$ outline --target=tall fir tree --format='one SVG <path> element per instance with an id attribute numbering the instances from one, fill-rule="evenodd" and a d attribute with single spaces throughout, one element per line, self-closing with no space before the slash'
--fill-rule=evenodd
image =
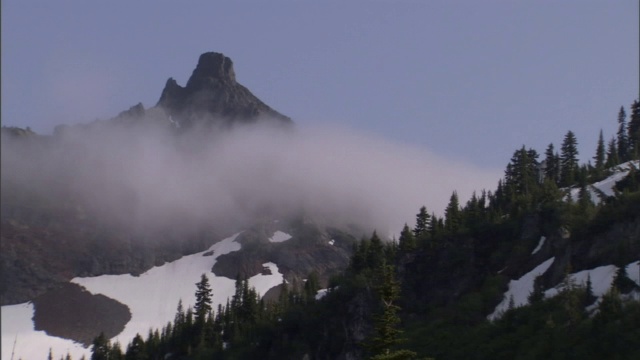
<path id="1" fill-rule="evenodd" d="M 91 360 L 109 360 L 110 341 L 108 340 L 103 332 L 102 332 L 93 340 L 91 352 L 92 350 Z"/>
<path id="2" fill-rule="evenodd" d="M 449 203 L 445 209 L 445 213 L 444 228 L 449 232 L 454 232 L 458 230 L 460 226 L 461 214 L 459 202 L 457 193 L 455 190 L 451 195 Z"/>
<path id="3" fill-rule="evenodd" d="M 526 150 L 523 145 L 522 148 L 516 151 L 513 155 L 510 162 L 507 166 L 505 173 L 505 186 L 516 194 L 528 194 L 534 189 L 537 182 L 538 163 L 537 161 L 538 155 L 536 151 L 532 149 Z"/>
<path id="4" fill-rule="evenodd" d="M 544 159 L 545 167 L 545 174 L 546 178 L 552 181 L 557 184 L 559 182 L 560 174 L 560 166 L 559 155 L 555 152 L 554 147 L 552 143 L 550 143 L 547 148 L 545 152 L 545 161 Z"/>
<path id="5" fill-rule="evenodd" d="M 204 272 L 201 276 L 201 280 L 196 284 L 197 289 L 195 294 L 196 300 L 194 309 L 195 321 L 198 323 L 204 323 L 206 317 L 211 310 L 212 296 L 212 291 L 209 282 L 208 278 Z"/>
<path id="6" fill-rule="evenodd" d="M 416 224 L 414 228 L 413 233 L 417 239 L 427 234 L 427 229 L 429 225 L 430 217 L 425 206 L 422 206 L 419 211 L 419 212 L 416 216 Z"/>
<path id="7" fill-rule="evenodd" d="M 125 355 L 125 360 L 143 360 L 147 359 L 147 356 L 145 342 L 139 334 L 137 334 L 132 341 L 128 346 Z"/>
<path id="8" fill-rule="evenodd" d="M 627 131 L 626 117 L 626 113 L 623 106 L 621 107 L 618 114 L 618 119 L 617 144 L 617 152 L 618 158 L 620 162 L 624 162 L 628 160 L 629 154 L 629 147 L 630 143 Z"/>
<path id="9" fill-rule="evenodd" d="M 640 101 L 637 100 L 632 103 L 631 109 L 631 114 L 628 126 L 629 157 L 625 160 L 632 159 L 640 159 Z"/>
<path id="10" fill-rule="evenodd" d="M 367 264 L 370 269 L 379 269 L 383 265 L 385 257 L 384 250 L 384 246 L 376 231 L 374 231 L 369 241 L 369 247 L 367 255 Z"/>
<path id="11" fill-rule="evenodd" d="M 606 152 L 602 130 L 600 130 L 595 156 L 593 157 L 594 161 L 594 173 L 596 180 L 600 180 L 604 175 L 606 156 Z"/>
<path id="12" fill-rule="evenodd" d="M 620 162 L 618 154 L 617 145 L 617 143 L 615 137 L 609 141 L 607 146 L 606 161 L 605 167 L 608 168 L 618 165 Z"/>
<path id="13" fill-rule="evenodd" d="M 578 174 L 577 173 L 579 169 L 578 164 L 578 155 L 577 140 L 574 133 L 572 131 L 568 131 L 564 138 L 561 148 L 561 153 L 560 157 L 561 163 L 561 169 L 560 173 L 561 179 L 560 186 L 570 186 L 575 183 Z"/>
<path id="14" fill-rule="evenodd" d="M 395 276 L 395 271 L 392 265 L 384 265 L 381 269 L 381 283 L 378 287 L 378 293 L 383 307 L 382 314 L 376 317 L 375 322 L 375 334 L 367 346 L 372 354 L 371 360 L 411 360 L 416 359 L 417 354 L 412 351 L 404 349 L 394 349 L 402 340 L 399 336 L 402 332 L 398 327 L 400 319 L 397 313 L 400 309 L 396 302 L 400 295 L 400 285 Z"/>
<path id="15" fill-rule="evenodd" d="M 409 228 L 407 224 L 405 224 L 400 234 L 399 241 L 399 249 L 401 253 L 406 253 L 412 251 L 416 248 L 416 241 L 413 232 Z M 424 234 L 427 230 L 425 227 Z"/>

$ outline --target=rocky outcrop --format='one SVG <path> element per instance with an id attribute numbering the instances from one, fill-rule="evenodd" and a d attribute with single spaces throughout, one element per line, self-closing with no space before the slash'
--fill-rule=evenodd
<path id="1" fill-rule="evenodd" d="M 242 250 L 220 256 L 211 270 L 217 275 L 235 279 L 237 275 L 249 277 L 262 273 L 264 263 L 272 262 L 278 265 L 279 271 L 283 273 L 287 281 L 302 284 L 311 272 L 315 272 L 318 276 L 321 283 L 326 284 L 330 276 L 336 274 L 347 267 L 356 237 L 340 230 L 324 228 L 318 225 L 310 223 L 303 224 L 299 223 L 293 225 L 287 225 L 286 231 L 292 235 L 292 239 L 279 243 L 272 243 L 267 239 L 272 236 L 276 228 L 268 224 L 259 224 L 239 235 L 236 241 L 242 244 Z"/>
<path id="2" fill-rule="evenodd" d="M 33 300 L 34 312 L 34 329 L 44 331 L 49 335 L 73 340 L 81 343 L 86 347 L 90 346 L 94 338 L 103 333 L 107 339 L 115 336 L 122 331 L 131 318 L 131 312 L 127 306 L 101 294 L 93 295 L 78 285 L 71 283 L 66 283 Z"/>
<path id="3" fill-rule="evenodd" d="M 274 110 L 264 103 L 243 86 L 236 81 L 232 60 L 220 53 L 209 52 L 201 55 L 197 65 L 185 87 L 180 86 L 172 77 L 168 79 L 157 106 L 165 110 L 168 115 L 182 127 L 189 127 L 198 124 L 226 126 L 236 123 L 249 123 L 259 121 L 270 121 L 280 124 L 291 125 L 291 119 Z"/>

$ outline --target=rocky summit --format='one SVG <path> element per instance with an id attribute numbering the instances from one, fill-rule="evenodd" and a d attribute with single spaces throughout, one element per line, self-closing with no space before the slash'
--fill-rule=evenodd
<path id="1" fill-rule="evenodd" d="M 200 122 L 206 125 L 223 125 L 227 126 L 233 123 L 249 123 L 259 121 L 268 121 L 288 125 L 292 123 L 290 118 L 274 110 L 259 99 L 246 88 L 236 81 L 232 60 L 221 53 L 209 52 L 200 55 L 197 65 L 185 87 L 180 86 L 172 77 L 168 79 L 157 106 L 165 110 L 168 115 L 182 127 L 188 127 Z"/>

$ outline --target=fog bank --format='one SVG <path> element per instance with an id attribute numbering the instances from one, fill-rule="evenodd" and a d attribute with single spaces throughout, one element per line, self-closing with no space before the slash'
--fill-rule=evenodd
<path id="1" fill-rule="evenodd" d="M 40 141 L 2 141 L 2 171 L 3 193 L 15 186 L 56 200 L 82 204 L 83 211 L 140 229 L 166 227 L 186 228 L 200 224 L 236 225 L 266 214 L 281 216 L 303 213 L 330 223 L 351 224 L 398 233 L 405 221 L 412 225 L 419 206 L 426 205 L 428 209 L 441 215 L 453 190 L 457 190 L 463 205 L 474 190 L 494 189 L 501 172 L 452 161 L 423 149 L 393 143 L 375 136 L 337 127 L 325 127 L 285 129 L 261 125 L 245 125 L 230 130 L 210 132 L 195 128 L 178 134 L 164 126 L 102 126 L 70 132 Z"/>

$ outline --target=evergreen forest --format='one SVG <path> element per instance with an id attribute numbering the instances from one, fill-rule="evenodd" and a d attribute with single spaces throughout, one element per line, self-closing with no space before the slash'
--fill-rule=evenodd
<path id="1" fill-rule="evenodd" d="M 282 283 L 277 300 L 267 301 L 248 285 L 247 278 L 237 277 L 234 296 L 224 305 L 212 307 L 211 298 L 213 292 L 204 273 L 201 279 L 193 279 L 197 305 L 188 309 L 177 303 L 175 319 L 162 328 L 138 335 L 127 344 L 112 343 L 102 335 L 93 340 L 91 360 L 196 359 L 345 359 L 447 359 L 640 359 L 640 287 L 630 278 L 624 264 L 640 260 L 640 238 L 634 236 L 640 223 L 640 172 L 640 101 L 634 101 L 627 114 L 623 106 L 617 114 L 616 133 L 607 140 L 602 131 L 589 162 L 579 162 L 578 140 L 572 130 L 566 133 L 561 144 L 551 144 L 542 152 L 523 146 L 515 151 L 495 189 L 478 191 L 465 201 L 454 191 L 442 216 L 430 211 L 426 205 L 416 210 L 415 219 L 408 219 L 397 240 L 385 241 L 375 232 L 355 243 L 348 269 L 331 279 L 322 292 L 317 275 L 311 272 L 304 283 Z M 551 240 L 547 253 L 553 253 L 562 269 L 537 278 L 524 306 L 513 303 L 493 321 L 487 318 L 501 301 L 511 279 L 517 278 L 532 269 L 532 250 L 542 235 Z M 575 283 L 568 274 L 610 263 L 619 267 L 611 288 L 601 297 L 594 296 L 591 283 Z M 614 185 L 614 195 L 605 194 L 592 185 L 619 171 L 622 164 L 628 168 L 628 174 Z M 545 289 L 558 288 L 557 296 L 545 296 Z M 611 234 L 627 234 L 626 241 L 619 240 Z"/>

